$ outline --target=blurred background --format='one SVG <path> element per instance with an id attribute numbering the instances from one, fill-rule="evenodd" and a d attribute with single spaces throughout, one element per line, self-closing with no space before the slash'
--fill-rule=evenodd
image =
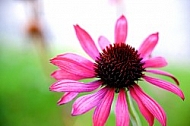
<path id="1" fill-rule="evenodd" d="M 190 0 L 185 0 L 181 1 L 177 0 L 170 0 L 166 1 L 162 0 L 109 0 L 56 0 L 0 0 L 0 85 L 0 125 L 3 126 L 81 126 L 92 126 L 92 118 L 93 110 L 83 115 L 75 117 L 70 116 L 72 102 L 62 106 L 55 105 L 62 94 L 49 91 L 49 86 L 56 81 L 49 76 L 57 68 L 50 64 L 48 60 L 59 54 L 67 52 L 72 52 L 87 56 L 81 48 L 74 32 L 73 25 L 78 24 L 88 32 L 96 42 L 100 35 L 105 35 L 112 43 L 114 39 L 114 28 L 115 22 L 122 13 L 127 17 L 129 27 L 128 32 L 127 43 L 137 48 L 146 37 L 152 33 L 159 32 L 159 42 L 152 55 L 154 56 L 159 55 L 166 57 L 169 64 L 164 70 L 172 73 L 180 80 L 180 87 L 184 92 L 186 99 L 183 101 L 175 95 L 154 87 L 147 84 L 143 84 L 143 89 L 161 105 L 167 113 L 168 121 L 168 126 L 190 126 L 189 114 L 190 108 L 190 90 L 189 86 L 190 82 L 190 52 L 189 47 L 190 43 L 189 39 L 190 27 L 190 14 L 189 10 L 190 6 Z M 106 126 L 115 126 L 115 118 L 113 110 L 106 124 Z M 142 126 L 148 125 L 144 118 L 139 114 L 142 122 Z M 155 119 L 155 126 L 161 125 Z"/>

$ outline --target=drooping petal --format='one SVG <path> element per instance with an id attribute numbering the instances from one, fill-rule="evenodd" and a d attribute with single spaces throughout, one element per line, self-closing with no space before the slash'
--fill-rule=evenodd
<path id="1" fill-rule="evenodd" d="M 68 54 L 59 55 L 56 57 L 52 59 L 51 58 L 51 63 L 57 66 L 63 70 L 67 72 L 77 76 L 81 76 L 89 78 L 91 78 L 95 76 L 94 73 L 94 64 L 90 61 L 83 57 L 75 54 L 70 53 L 66 53 Z"/>
<path id="2" fill-rule="evenodd" d="M 138 85 L 134 85 L 133 88 L 130 89 L 134 91 L 133 92 L 137 93 L 136 94 L 141 100 L 144 105 L 152 114 L 161 124 L 162 126 L 166 126 L 166 115 L 164 111 L 160 105 L 146 94 L 142 91 L 142 90 Z"/>
<path id="3" fill-rule="evenodd" d="M 169 91 L 177 95 L 183 99 L 184 101 L 184 95 L 182 91 L 180 90 L 178 86 L 172 84 L 172 83 L 159 79 L 147 76 L 142 77 L 148 82 L 154 85 Z"/>
<path id="4" fill-rule="evenodd" d="M 70 73 L 67 71 L 59 69 L 59 70 L 54 71 L 51 75 L 51 76 L 57 80 L 68 79 L 75 80 L 79 80 L 93 77 L 91 76 L 84 76 L 84 74 L 79 75 L 75 73 Z"/>
<path id="5" fill-rule="evenodd" d="M 165 59 L 166 58 L 160 57 L 153 57 L 155 58 L 151 58 L 144 61 L 144 63 L 143 67 L 146 68 L 158 68 L 163 67 L 167 65 L 167 63 Z"/>
<path id="6" fill-rule="evenodd" d="M 98 88 L 101 84 L 101 82 L 99 81 L 95 81 L 85 84 L 85 83 L 72 80 L 60 80 L 62 81 L 58 81 L 52 85 L 51 85 L 50 89 L 51 91 L 60 92 L 78 92 L 76 93 L 85 92 L 89 92 L 94 90 Z"/>
<path id="7" fill-rule="evenodd" d="M 106 46 L 109 46 L 110 45 L 110 41 L 105 37 L 104 36 L 100 36 L 98 40 L 98 43 L 100 47 L 102 50 L 106 48 Z"/>
<path id="8" fill-rule="evenodd" d="M 78 25 L 76 25 L 74 26 L 77 37 L 83 49 L 91 58 L 95 60 L 99 55 L 99 52 L 93 40 L 89 34 L 83 29 Z"/>
<path id="9" fill-rule="evenodd" d="M 119 92 L 118 98 L 116 102 L 115 112 L 116 118 L 116 126 L 129 126 L 129 121 L 130 123 L 129 116 L 128 105 L 126 99 L 126 94 L 124 89 L 121 89 Z"/>
<path id="10" fill-rule="evenodd" d="M 158 41 L 159 38 L 158 33 L 154 33 L 154 34 L 149 35 L 143 42 L 140 47 L 138 51 L 140 55 L 140 57 L 145 58 L 149 56 L 149 54 L 150 56 L 152 52 L 156 45 L 157 45 Z"/>
<path id="11" fill-rule="evenodd" d="M 74 116 L 86 113 L 87 111 L 91 110 L 91 109 L 99 104 L 106 93 L 107 92 L 107 88 L 104 88 L 102 89 L 97 92 L 93 94 L 86 95 L 78 98 L 74 103 L 72 109 L 72 115 Z"/>
<path id="12" fill-rule="evenodd" d="M 160 70 L 146 70 L 146 72 L 157 74 L 162 75 L 169 77 L 174 80 L 177 85 L 179 85 L 179 81 L 176 79 L 178 78 L 176 78 L 171 74 L 167 72 Z"/>
<path id="13" fill-rule="evenodd" d="M 65 92 L 63 96 L 59 99 L 58 104 L 59 105 L 61 105 L 69 102 L 75 98 L 79 93 L 73 92 Z"/>
<path id="14" fill-rule="evenodd" d="M 154 122 L 154 117 L 146 107 L 138 96 L 135 92 L 133 88 L 132 91 L 130 88 L 129 91 L 130 89 L 130 94 L 132 97 L 137 103 L 138 107 L 139 107 L 140 111 L 145 118 L 149 124 L 149 126 L 153 126 Z M 130 87 L 132 88 L 134 87 Z"/>
<path id="15" fill-rule="evenodd" d="M 114 89 L 108 89 L 107 93 L 105 95 L 101 101 L 96 108 L 93 115 L 93 126 L 104 126 L 107 120 L 110 113 L 112 103 L 114 96 Z"/>
<path id="16" fill-rule="evenodd" d="M 115 43 L 125 43 L 126 40 L 128 27 L 127 22 L 127 18 L 126 20 L 125 16 L 122 15 L 117 21 L 115 27 Z"/>

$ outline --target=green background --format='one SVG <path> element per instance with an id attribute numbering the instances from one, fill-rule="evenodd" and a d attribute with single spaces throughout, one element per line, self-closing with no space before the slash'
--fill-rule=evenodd
<path id="1" fill-rule="evenodd" d="M 63 93 L 50 92 L 49 87 L 55 80 L 50 77 L 51 72 L 58 69 L 49 63 L 49 59 L 55 56 L 56 53 L 52 54 L 50 51 L 46 50 L 46 52 L 41 55 L 33 44 L 32 47 L 14 48 L 10 46 L 1 46 L 0 49 L 0 103 L 0 125 L 3 126 L 92 126 L 92 118 L 93 110 L 83 115 L 74 117 L 70 115 L 71 110 L 72 102 L 65 105 L 59 106 L 56 103 Z M 176 62 L 174 61 L 169 62 L 169 64 L 164 70 L 168 71 L 175 75 L 179 79 L 180 83 L 180 87 L 183 91 L 185 95 L 185 101 L 183 101 L 178 97 L 171 93 L 150 85 L 143 83 L 141 85 L 146 92 L 148 94 L 156 100 L 164 109 L 167 115 L 168 121 L 168 126 L 190 126 L 190 96 L 189 86 L 190 82 L 190 75 L 189 66 L 187 62 L 183 63 L 176 60 Z M 115 126 L 115 116 L 113 110 L 106 124 L 108 126 Z M 140 113 L 141 123 L 142 121 L 142 126 L 147 126 L 148 124 L 144 119 Z M 159 126 L 160 125 L 155 118 L 155 126 Z M 6 40 L 1 40 L 1 43 L 8 41 Z M 163 78 L 171 81 L 173 80 L 167 78 Z M 139 112 L 138 108 L 136 112 Z"/>

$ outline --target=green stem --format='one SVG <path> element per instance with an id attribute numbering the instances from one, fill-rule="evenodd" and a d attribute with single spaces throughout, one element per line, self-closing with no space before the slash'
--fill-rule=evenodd
<path id="1" fill-rule="evenodd" d="M 128 107 L 130 115 L 130 120 L 132 124 L 132 126 L 142 126 L 141 123 L 140 119 L 134 107 L 134 105 L 130 95 L 128 91 L 127 90 L 127 94 L 126 92 L 127 96 Z"/>

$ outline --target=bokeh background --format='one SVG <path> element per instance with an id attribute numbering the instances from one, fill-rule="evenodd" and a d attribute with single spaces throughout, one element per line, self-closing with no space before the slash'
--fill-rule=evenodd
<path id="1" fill-rule="evenodd" d="M 57 68 L 49 63 L 49 59 L 59 54 L 66 52 L 72 52 L 87 56 L 83 51 L 78 42 L 73 27 L 74 24 L 78 24 L 89 32 L 96 43 L 99 35 L 105 35 L 110 41 L 114 41 L 114 27 L 116 19 L 123 13 L 127 18 L 129 26 L 127 42 L 137 48 L 148 35 L 155 32 L 159 32 L 159 43 L 154 51 L 152 55 L 160 55 L 167 58 L 169 65 L 164 70 L 172 73 L 180 80 L 180 88 L 184 91 L 185 97 L 185 101 L 183 101 L 175 95 L 161 89 L 142 83 L 143 89 L 161 105 L 167 114 L 168 119 L 167 126 L 190 126 L 190 119 L 189 121 L 190 114 L 190 54 L 189 47 L 190 43 L 189 39 L 190 29 L 190 11 L 189 13 L 190 4 L 190 0 L 170 0 L 166 1 L 162 0 L 120 0 L 118 1 L 100 0 L 13 0 L 0 0 L 0 125 L 3 126 L 92 126 L 92 118 L 93 110 L 83 115 L 75 117 L 70 116 L 72 102 L 62 106 L 55 105 L 57 101 L 63 94 L 49 91 L 49 87 L 55 80 L 49 76 Z M 111 126 L 115 126 L 115 119 L 114 112 L 112 111 L 106 125 Z M 148 125 L 144 118 L 139 114 L 143 126 Z M 155 119 L 155 126 L 161 125 Z M 169 81 L 172 81 L 168 78 L 163 78 Z"/>

